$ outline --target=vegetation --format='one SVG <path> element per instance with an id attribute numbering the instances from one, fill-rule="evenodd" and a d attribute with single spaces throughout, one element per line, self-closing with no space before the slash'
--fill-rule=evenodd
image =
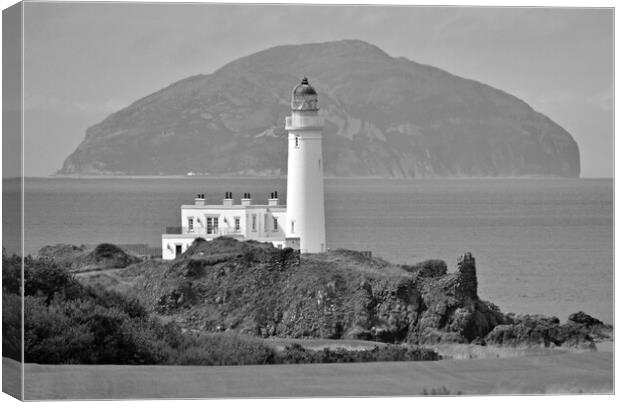
<path id="1" fill-rule="evenodd" d="M 291 345 L 280 353 L 260 340 L 226 333 L 216 334 L 185 333 L 173 322 L 165 324 L 150 315 L 137 300 L 110 290 L 80 284 L 66 268 L 49 260 L 26 257 L 24 261 L 24 362 L 46 364 L 121 364 L 230 365 L 291 363 L 315 363 L 437 359 L 437 354 L 427 349 L 412 349 L 393 346 L 365 351 L 329 350 L 309 351 L 298 345 Z M 3 355 L 19 361 L 21 354 L 21 258 L 3 256 Z"/>
<path id="2" fill-rule="evenodd" d="M 364 362 L 393 361 L 408 361 L 431 360 L 439 360 L 439 355 L 430 349 L 401 347 L 397 346 L 375 347 L 369 350 L 349 350 L 342 348 L 331 350 L 328 348 L 318 351 L 309 350 L 304 348 L 298 344 L 292 344 L 285 347 L 284 351 L 277 356 L 277 363 L 299 364 L 306 363 L 341 363 Z"/>
<path id="3" fill-rule="evenodd" d="M 452 395 L 460 395 L 464 394 L 461 391 L 453 392 L 449 390 L 446 386 L 442 386 L 438 388 L 433 388 L 429 390 L 428 391 L 425 387 L 423 390 L 423 395 L 428 396 Z"/>

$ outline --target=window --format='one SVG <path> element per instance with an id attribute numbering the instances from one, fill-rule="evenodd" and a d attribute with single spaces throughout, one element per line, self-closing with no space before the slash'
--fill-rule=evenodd
<path id="1" fill-rule="evenodd" d="M 192 217 L 188 217 L 188 231 L 191 232 L 194 230 L 194 218 Z"/>
<path id="2" fill-rule="evenodd" d="M 235 231 L 239 231 L 240 229 L 240 219 L 239 217 L 235 217 L 234 220 L 234 229 Z"/>
<path id="3" fill-rule="evenodd" d="M 278 220 L 275 216 L 273 219 L 273 231 L 277 231 L 278 229 Z"/>
<path id="4" fill-rule="evenodd" d="M 256 231 L 256 214 L 253 214 L 252 217 L 252 231 Z"/>
<path id="5" fill-rule="evenodd" d="M 292 221 L 290 222 L 291 224 L 291 233 L 294 233 L 294 223 L 296 222 Z"/>
<path id="6" fill-rule="evenodd" d="M 318 166 L 320 170 L 321 167 L 321 159 L 318 160 Z"/>
<path id="7" fill-rule="evenodd" d="M 299 136 L 295 136 L 295 148 L 299 148 Z"/>

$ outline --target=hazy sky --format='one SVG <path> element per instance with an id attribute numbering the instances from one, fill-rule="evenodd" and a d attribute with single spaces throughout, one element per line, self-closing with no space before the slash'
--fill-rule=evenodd
<path id="1" fill-rule="evenodd" d="M 99 122 L 109 114 L 173 82 L 191 75 L 212 72 L 229 61 L 277 45 L 359 38 L 379 46 L 389 54 L 436 66 L 457 75 L 477 80 L 516 95 L 569 131 L 579 144 L 583 177 L 613 177 L 613 15 L 611 9 L 559 9 L 374 6 L 323 6 L 90 3 L 32 3 L 25 4 L 25 174 L 32 176 L 51 175 L 83 139 L 86 128 Z"/>

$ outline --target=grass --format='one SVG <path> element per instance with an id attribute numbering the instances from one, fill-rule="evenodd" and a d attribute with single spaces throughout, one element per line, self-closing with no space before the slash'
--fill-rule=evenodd
<path id="1" fill-rule="evenodd" d="M 428 393 L 444 391 L 469 395 L 516 394 L 612 393 L 613 389 L 613 354 L 606 352 L 568 353 L 544 356 L 526 356 L 501 359 L 449 360 L 430 362 L 399 362 L 250 366 L 204 367 L 178 366 L 56 366 L 27 364 L 25 368 L 26 399 L 42 399 L 173 398 L 289 397 L 423 395 L 425 389 Z"/>

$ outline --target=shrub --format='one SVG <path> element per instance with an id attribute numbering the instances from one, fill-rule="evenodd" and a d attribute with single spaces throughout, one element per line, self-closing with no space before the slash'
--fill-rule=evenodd
<path id="1" fill-rule="evenodd" d="M 462 391 L 452 392 L 445 386 L 441 386 L 441 387 L 429 389 L 428 391 L 425 387 L 423 390 L 423 395 L 429 396 L 446 395 L 462 395 Z"/>
<path id="2" fill-rule="evenodd" d="M 296 343 L 286 346 L 284 350 L 277 355 L 276 362 L 285 364 L 326 363 L 370 362 L 385 361 L 406 361 L 439 360 L 439 355 L 431 349 L 413 347 L 390 346 L 380 347 L 376 346 L 372 349 L 368 350 L 349 350 L 342 348 L 331 350 L 327 348 L 319 351 L 308 350 Z"/>
<path id="3" fill-rule="evenodd" d="M 58 303 L 48 304 L 43 297 L 27 296 L 24 300 L 24 362 L 34 362 L 44 364 L 67 363 L 93 363 L 91 351 L 93 336 L 88 325 L 84 323 L 78 323 L 65 313 L 64 308 Z"/>
<path id="4" fill-rule="evenodd" d="M 187 365 L 237 365 L 260 364 L 270 364 L 275 362 L 275 352 L 272 348 L 257 340 L 244 338 L 238 335 L 228 334 L 217 334 L 213 335 L 204 335 L 189 337 L 174 360 L 172 364 Z"/>
<path id="5" fill-rule="evenodd" d="M 21 298 L 19 295 L 6 292 L 3 292 L 2 299 L 2 355 L 21 362 L 22 348 L 22 339 L 21 335 L 22 323 L 22 309 Z"/>
<path id="6" fill-rule="evenodd" d="M 82 296 L 83 288 L 74 278 L 72 274 L 65 268 L 59 266 L 55 263 L 47 260 L 32 259 L 31 257 L 24 257 L 24 294 L 27 296 L 44 296 L 48 302 L 57 294 L 63 294 L 64 298 L 71 300 L 78 298 Z"/>

